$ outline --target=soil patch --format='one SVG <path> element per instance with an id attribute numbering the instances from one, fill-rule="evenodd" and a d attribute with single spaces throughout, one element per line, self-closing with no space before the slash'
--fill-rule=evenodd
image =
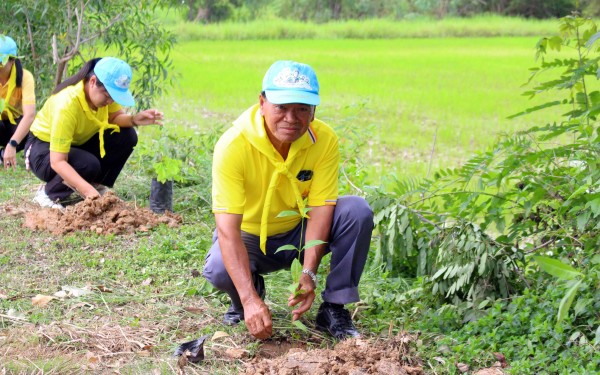
<path id="1" fill-rule="evenodd" d="M 263 358 L 256 358 L 246 365 L 245 375 L 299 375 L 304 374 L 319 375 L 323 374 L 357 375 L 370 374 L 419 375 L 424 374 L 419 358 L 412 353 L 415 337 L 404 333 L 395 337 L 384 340 L 369 341 L 361 339 L 351 339 L 340 342 L 332 349 L 319 349 L 307 350 L 300 348 L 292 348 L 284 355 L 273 359 Z"/>
<path id="2" fill-rule="evenodd" d="M 128 234 L 140 231 L 146 231 L 162 223 L 174 228 L 182 223 L 182 218 L 178 215 L 168 212 L 159 216 L 146 208 L 138 208 L 133 206 L 117 197 L 114 193 L 110 191 L 100 197 L 87 198 L 76 204 L 66 207 L 64 211 L 47 208 L 31 212 L 25 214 L 24 226 L 32 230 L 39 230 L 48 231 L 54 234 L 61 235 L 77 231 L 90 231 L 100 234 Z"/>

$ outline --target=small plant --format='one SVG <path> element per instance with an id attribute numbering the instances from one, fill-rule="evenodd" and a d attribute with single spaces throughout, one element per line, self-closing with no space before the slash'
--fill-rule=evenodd
<path id="1" fill-rule="evenodd" d="M 179 182 L 183 182 L 183 176 L 181 175 L 182 165 L 183 164 L 182 160 L 174 159 L 168 156 L 164 156 L 152 165 L 156 176 L 156 180 L 163 184 L 167 181 L 173 180 Z"/>
<path id="2" fill-rule="evenodd" d="M 557 278 L 566 282 L 569 288 L 560 303 L 557 316 L 556 327 L 567 315 L 569 310 L 582 282 L 584 281 L 585 275 L 569 265 L 564 263 L 557 259 L 550 258 L 545 256 L 533 256 L 534 259 L 542 270 Z"/>
<path id="3" fill-rule="evenodd" d="M 159 136 L 152 139 L 142 147 L 139 147 L 139 154 L 147 164 L 146 172 L 158 181 L 163 184 L 168 181 L 173 181 L 182 182 L 184 179 L 182 172 L 183 161 L 186 157 L 185 147 L 181 147 L 182 141 L 165 125 L 157 129 Z"/>
<path id="4" fill-rule="evenodd" d="M 292 284 L 288 285 L 288 289 L 295 297 L 306 292 L 305 290 L 299 288 L 299 281 L 302 274 L 302 269 L 303 267 L 300 261 L 301 254 L 305 249 L 322 244 L 327 242 L 320 240 L 311 240 L 302 245 L 304 232 L 304 219 L 301 219 L 301 228 L 299 246 L 297 247 L 291 244 L 284 245 L 279 247 L 276 252 L 285 251 L 298 251 L 298 256 L 293 261 L 290 270 L 292 278 Z M 280 212 L 277 217 L 281 218 L 301 215 L 301 218 L 308 218 L 308 212 L 312 209 L 308 207 L 303 207 L 300 212 L 292 210 L 288 210 Z M 299 320 L 296 320 L 291 323 L 299 329 L 303 331 L 308 331 L 307 327 Z"/>

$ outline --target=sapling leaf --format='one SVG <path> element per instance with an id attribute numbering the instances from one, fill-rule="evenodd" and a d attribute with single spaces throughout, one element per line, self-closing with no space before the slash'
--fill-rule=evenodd
<path id="1" fill-rule="evenodd" d="M 327 243 L 326 241 L 318 240 L 311 240 L 307 242 L 302 247 L 302 249 L 307 249 L 318 245 Z"/>
<path id="2" fill-rule="evenodd" d="M 299 285 L 298 281 L 293 283 L 287 286 L 287 288 L 289 292 L 295 294 Z"/>
<path id="3" fill-rule="evenodd" d="M 298 283 L 301 275 L 302 273 L 302 266 L 300 262 L 296 257 L 292 263 L 291 268 L 292 281 L 293 279 L 294 283 Z"/>
<path id="4" fill-rule="evenodd" d="M 313 209 L 310 207 L 305 207 L 301 210 L 302 212 L 302 216 L 304 217 L 308 217 L 308 212 L 309 212 Z"/>
<path id="5" fill-rule="evenodd" d="M 305 293 L 306 293 L 306 290 L 302 289 L 298 290 L 295 290 L 293 293 L 294 297 L 296 297 Z"/>
<path id="6" fill-rule="evenodd" d="M 308 332 L 308 328 L 300 321 L 298 320 L 296 320 L 291 323 L 296 327 L 304 332 Z"/>
<path id="7" fill-rule="evenodd" d="M 281 251 L 286 251 L 295 250 L 299 250 L 296 247 L 290 244 L 286 245 L 284 245 L 279 247 L 276 251 L 275 253 L 277 253 Z"/>
<path id="8" fill-rule="evenodd" d="M 287 217 L 295 216 L 299 216 L 299 214 L 297 211 L 289 210 L 284 210 L 286 211 L 281 211 L 276 217 L 280 218 Z"/>
<path id="9" fill-rule="evenodd" d="M 0 113 L 4 111 L 5 101 L 3 98 L 0 98 Z"/>
<path id="10" fill-rule="evenodd" d="M 182 177 L 180 173 L 182 165 L 182 160 L 175 159 L 168 157 L 164 157 L 161 161 L 153 164 L 156 174 L 156 178 L 159 182 L 164 183 L 168 180 L 172 180 L 181 181 Z"/>

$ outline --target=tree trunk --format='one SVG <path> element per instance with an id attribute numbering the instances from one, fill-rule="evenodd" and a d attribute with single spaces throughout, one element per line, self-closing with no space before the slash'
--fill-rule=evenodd
<path id="1" fill-rule="evenodd" d="M 342 1 L 340 0 L 330 0 L 330 6 L 331 14 L 332 18 L 336 20 L 340 19 L 342 7 Z"/>
<path id="2" fill-rule="evenodd" d="M 195 22 L 199 22 L 201 20 L 207 21 L 208 19 L 209 11 L 207 8 L 199 7 L 197 11 L 197 13 L 193 21 Z"/>
<path id="3" fill-rule="evenodd" d="M 194 20 L 195 12 L 194 8 L 195 2 L 194 0 L 187 0 L 188 9 L 187 16 L 187 20 L 191 22 Z"/>

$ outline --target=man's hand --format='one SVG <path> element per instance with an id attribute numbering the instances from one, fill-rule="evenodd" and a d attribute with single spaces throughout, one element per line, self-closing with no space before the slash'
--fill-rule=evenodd
<path id="1" fill-rule="evenodd" d="M 315 299 L 315 286 L 313 281 L 308 275 L 302 274 L 299 281 L 299 285 L 297 289 L 297 293 L 292 293 L 288 299 L 288 306 L 295 306 L 300 302 L 300 306 L 296 309 L 292 311 L 293 316 L 292 317 L 292 321 L 298 320 L 303 314 L 309 310 L 313 303 Z"/>
<path id="2" fill-rule="evenodd" d="M 245 323 L 250 333 L 255 337 L 259 339 L 266 339 L 272 335 L 272 319 L 270 311 L 266 304 L 265 304 L 257 294 L 256 298 L 252 298 L 251 300 L 244 304 L 244 315 Z"/>

